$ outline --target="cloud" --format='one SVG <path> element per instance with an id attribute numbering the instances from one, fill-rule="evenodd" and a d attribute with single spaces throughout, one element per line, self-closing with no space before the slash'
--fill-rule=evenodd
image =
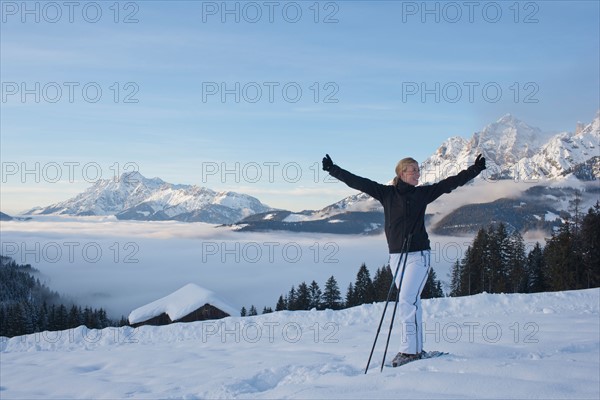
<path id="1" fill-rule="evenodd" d="M 40 270 L 40 279 L 63 296 L 74 299 L 78 304 L 105 308 L 114 319 L 127 314 L 134 309 L 169 294 L 188 283 L 195 283 L 213 291 L 234 307 L 255 305 L 259 310 L 265 306 L 274 307 L 278 297 L 303 281 L 309 284 L 314 280 L 322 287 L 330 276 L 335 276 L 343 297 L 350 282 L 354 282 L 358 268 L 365 262 L 373 277 L 377 268 L 387 265 L 389 256 L 384 235 L 337 235 L 283 232 L 240 232 L 203 223 L 119 221 L 113 216 L 103 217 L 36 216 L 28 222 L 0 221 L 2 233 L 0 252 L 11 257 L 20 263 L 29 263 Z M 444 237 L 430 235 L 432 250 L 432 266 L 446 288 L 452 264 L 461 258 L 472 237 Z M 495 197 L 481 192 L 480 184 L 462 189 L 462 195 L 450 200 L 456 202 Z M 533 246 L 537 240 L 543 242 L 543 235 L 530 235 L 525 238 Z M 496 189 L 496 195 L 515 193 L 510 184 L 504 189 Z"/>
<path id="2" fill-rule="evenodd" d="M 476 179 L 473 183 L 456 189 L 449 194 L 444 195 L 428 206 L 427 213 L 434 213 L 435 215 L 431 222 L 432 224 L 436 223 L 452 211 L 462 206 L 469 204 L 485 203 L 492 202 L 501 198 L 513 198 L 518 196 L 526 190 L 540 183 L 538 182 L 534 183 L 516 182 L 508 180 L 493 180 Z"/>
<path id="3" fill-rule="evenodd" d="M 65 217 L 49 216 L 36 218 L 28 222 L 1 221 L 2 235 L 1 252 L 21 263 L 29 263 L 41 271 L 41 279 L 53 290 L 77 300 L 79 304 L 105 308 L 115 318 L 128 314 L 131 310 L 172 292 L 188 283 L 195 283 L 213 291 L 234 306 L 274 307 L 279 295 L 287 293 L 292 285 L 315 280 L 322 286 L 330 276 L 335 275 L 342 292 L 354 279 L 359 266 L 364 262 L 374 271 L 388 261 L 384 236 L 360 236 L 297 234 L 285 232 L 244 233 L 200 223 L 118 221 L 113 217 Z"/>

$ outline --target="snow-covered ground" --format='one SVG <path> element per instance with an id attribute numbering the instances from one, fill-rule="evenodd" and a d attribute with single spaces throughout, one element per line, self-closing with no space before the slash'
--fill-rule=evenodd
<path id="1" fill-rule="evenodd" d="M 460 298 L 443 298 L 424 301 L 425 349 L 451 352 L 442 358 L 418 361 L 399 368 L 386 368 L 379 372 L 388 323 L 387 318 L 367 375 L 364 370 L 383 307 L 382 303 L 335 311 L 280 312 L 252 317 L 232 317 L 221 320 L 153 327 L 89 330 L 81 327 L 70 331 L 44 333 L 1 340 L 0 397 L 4 399 L 71 398 L 358 398 L 533 398 L 600 399 L 600 289 L 585 290 L 527 295 L 500 295 L 484 294 Z M 394 331 L 387 360 L 392 358 L 400 341 L 399 332 Z"/>

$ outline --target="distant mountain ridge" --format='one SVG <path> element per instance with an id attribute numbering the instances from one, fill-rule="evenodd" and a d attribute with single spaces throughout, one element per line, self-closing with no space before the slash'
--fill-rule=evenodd
<path id="1" fill-rule="evenodd" d="M 478 204 L 468 204 L 451 211 L 432 228 L 432 232 L 441 235 L 454 235 L 471 234 L 477 232 L 480 228 L 493 224 L 503 223 L 509 231 L 517 231 L 521 232 L 535 230 L 550 232 L 561 224 L 563 218 L 569 215 L 562 209 L 561 204 L 566 204 L 575 197 L 576 188 L 554 188 L 543 186 L 533 186 L 514 198 L 502 198 L 488 203 Z M 583 206 L 581 212 L 586 212 Z"/>
<path id="2" fill-rule="evenodd" d="M 9 215 L 2 212 L 0 212 L 0 221 L 14 221 L 12 220 L 19 221 L 26 221 L 32 219 L 29 217 L 14 217 Z"/>
<path id="3" fill-rule="evenodd" d="M 13 216 L 12 218 L 10 215 L 0 212 L 0 221 L 8 221 L 13 220 Z"/>
<path id="4" fill-rule="evenodd" d="M 138 172 L 131 172 L 122 175 L 118 180 L 101 180 L 72 199 L 45 207 L 37 207 L 25 213 L 34 215 L 51 214 L 80 215 L 115 215 L 120 220 L 171 220 L 229 225 L 243 231 L 278 230 L 356 234 L 379 233 L 383 231 L 383 216 L 381 204 L 366 194 L 358 192 L 322 209 L 297 212 L 273 209 L 251 196 L 233 192 L 216 192 L 206 187 L 170 184 L 158 178 L 147 179 Z M 488 168 L 478 179 L 511 179 L 516 181 L 535 182 L 543 186 L 545 182 L 566 180 L 571 175 L 582 181 L 595 181 L 600 179 L 600 110 L 590 124 L 577 124 L 575 132 L 545 133 L 508 114 L 473 134 L 471 138 L 452 137 L 443 142 L 436 152 L 421 164 L 421 184 L 433 183 L 453 174 L 473 163 L 479 153 L 486 157 Z M 440 222 L 443 226 L 435 226 L 435 232 L 461 231 L 461 218 L 468 218 L 469 212 L 462 212 Z M 538 207 L 524 207 L 519 212 L 533 212 L 526 223 L 512 222 L 517 229 L 536 225 L 536 219 L 543 217 L 545 211 Z M 491 218 L 492 212 L 483 212 L 478 220 L 482 223 Z M 547 211 L 555 214 L 560 211 L 560 207 L 548 206 Z M 505 210 L 509 210 L 508 203 L 501 202 L 496 205 L 506 205 Z M 531 195 L 526 201 L 531 205 Z"/>
<path id="5" fill-rule="evenodd" d="M 115 215 L 118 219 L 129 220 L 176 220 L 188 222 L 203 222 L 217 224 L 232 223 L 252 214 L 268 211 L 273 209 L 252 196 L 228 191 L 217 192 L 207 188 L 194 185 L 182 185 L 168 183 L 158 178 L 148 179 L 138 172 L 123 173 L 118 179 L 99 180 L 85 191 L 68 200 L 45 207 L 37 207 L 24 213 L 31 215 L 45 215 L 50 214 L 84 216 L 99 215 Z"/>

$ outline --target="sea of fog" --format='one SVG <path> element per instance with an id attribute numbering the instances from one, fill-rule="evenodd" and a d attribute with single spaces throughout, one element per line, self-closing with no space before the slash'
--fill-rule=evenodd
<path id="1" fill-rule="evenodd" d="M 81 217 L 35 216 L 31 221 L 0 221 L 1 236 L 0 249 L 2 255 L 11 257 L 19 264 L 30 264 L 40 271 L 39 277 L 47 286 L 79 304 L 105 308 L 111 317 L 127 316 L 134 309 L 166 295 L 189 283 L 194 283 L 213 291 L 224 301 L 238 309 L 255 305 L 260 313 L 264 306 L 275 308 L 278 297 L 304 281 L 309 285 L 314 279 L 323 289 L 327 279 L 333 275 L 336 279 L 343 297 L 349 284 L 354 281 L 360 265 L 365 262 L 374 278 L 375 270 L 389 263 L 385 235 L 337 235 L 283 232 L 239 232 L 230 228 L 201 223 L 130 221 L 120 221 L 113 217 Z M 461 259 L 473 237 L 452 237 L 431 235 L 432 266 L 447 292 L 450 270 L 455 261 Z M 526 238 L 526 245 L 531 248 L 542 238 Z"/>

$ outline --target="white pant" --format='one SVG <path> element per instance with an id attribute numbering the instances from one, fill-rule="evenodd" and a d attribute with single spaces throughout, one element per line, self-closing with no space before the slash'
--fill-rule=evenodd
<path id="1" fill-rule="evenodd" d="M 420 353 L 423 349 L 422 320 L 422 312 L 420 295 L 425 285 L 427 279 L 430 266 L 430 250 L 425 250 L 407 253 L 406 265 L 400 253 L 396 253 L 390 254 L 390 266 L 392 273 L 395 273 L 398 264 L 400 264 L 396 278 L 396 285 L 399 290 L 399 300 L 396 318 L 401 332 L 401 342 L 399 351 L 403 353 L 414 354 Z"/>

